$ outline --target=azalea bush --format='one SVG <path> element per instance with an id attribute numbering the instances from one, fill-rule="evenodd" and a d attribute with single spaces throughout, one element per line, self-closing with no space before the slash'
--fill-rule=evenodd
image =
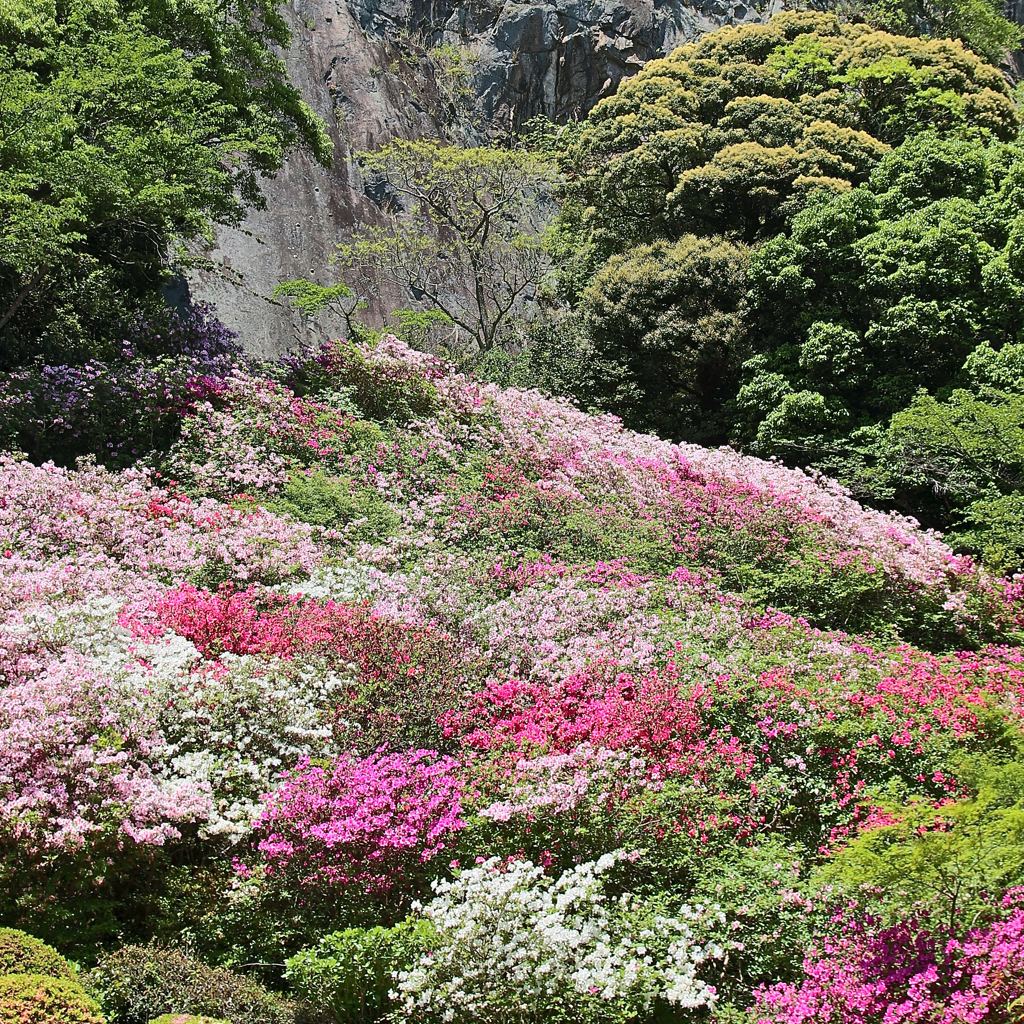
<path id="1" fill-rule="evenodd" d="M 759 991 L 753 1016 L 761 1024 L 808 1024 L 839 1019 L 858 1023 L 882 1019 L 916 1024 L 930 1022 L 1015 1020 L 1014 1010 L 1024 998 L 1024 915 L 1020 889 L 1008 892 L 998 909 L 1004 918 L 986 926 L 972 927 L 959 939 L 925 912 L 889 927 L 854 905 L 833 918 L 834 932 L 810 949 L 804 965 L 806 978 L 797 984 L 781 984 Z"/>
<path id="2" fill-rule="evenodd" d="M 234 965 L 301 995 L 329 1019 L 647 1021 L 703 1018 L 873 1022 L 921 1003 L 909 1020 L 1006 1024 L 1014 1000 L 1021 861 L 1024 663 L 1018 644 L 1024 608 L 1022 581 L 998 577 L 909 520 L 864 509 L 832 481 L 726 451 L 669 444 L 538 394 L 485 385 L 391 339 L 379 345 L 331 345 L 263 376 L 237 367 L 216 395 L 193 405 L 173 446 L 156 460 L 116 472 L 86 462 L 73 471 L 6 455 L 0 465 L 0 917 L 86 965 L 111 1023 L 182 1012 L 237 1020 L 226 1004 L 189 994 L 244 982 L 212 970 Z M 300 1012 L 259 990 L 253 1023 Z"/>
<path id="3" fill-rule="evenodd" d="M 358 904 L 360 895 L 416 890 L 420 866 L 440 853 L 464 824 L 461 816 L 459 762 L 428 750 L 391 754 L 379 753 L 366 758 L 343 757 L 328 768 L 314 767 L 302 760 L 290 777 L 277 788 L 253 826 L 269 877 L 284 876 L 301 888 L 315 894 L 348 893 Z"/>
<path id="4" fill-rule="evenodd" d="M 96 1004 L 75 981 L 39 974 L 12 974 L 0 978 L 0 1019 L 16 1021 L 20 1024 L 105 1024 Z"/>
<path id="5" fill-rule="evenodd" d="M 35 461 L 51 459 L 63 464 L 73 464 L 76 457 L 96 453 L 109 466 L 129 466 L 141 457 L 171 445 L 186 415 L 197 403 L 217 394 L 243 354 L 234 334 L 217 320 L 213 308 L 200 303 L 183 314 L 173 310 L 132 321 L 124 331 L 117 355 L 67 364 L 36 361 L 0 374 L 0 442 L 4 447 L 28 452 Z"/>
<path id="6" fill-rule="evenodd" d="M 722 958 L 725 950 L 712 938 L 716 919 L 724 924 L 724 914 L 699 908 L 683 907 L 675 918 L 633 901 L 627 892 L 610 901 L 605 891 L 605 877 L 625 854 L 618 850 L 553 877 L 528 860 L 514 860 L 502 866 L 496 857 L 460 873 L 454 881 L 435 883 L 436 897 L 426 906 L 414 906 L 434 928 L 432 943 L 409 970 L 397 972 L 402 1018 L 429 1021 L 439 1014 L 467 1021 L 527 1022 L 544 1019 L 629 1020 L 651 1009 L 657 999 L 685 1009 L 714 1006 L 716 989 L 699 976 L 707 962 Z"/>

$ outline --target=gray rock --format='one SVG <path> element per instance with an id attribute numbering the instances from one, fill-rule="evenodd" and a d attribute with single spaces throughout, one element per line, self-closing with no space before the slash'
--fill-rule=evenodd
<path id="1" fill-rule="evenodd" d="M 270 357 L 299 342 L 312 342 L 341 333 L 340 323 L 309 324 L 270 297 L 277 283 L 303 276 L 327 285 L 338 278 L 329 261 L 334 245 L 355 227 L 388 223 L 390 205 L 372 183 L 365 182 L 351 154 L 378 146 L 393 138 L 443 138 L 466 144 L 505 137 L 539 114 L 560 122 L 582 116 L 645 63 L 723 24 L 762 21 L 768 16 L 742 0 L 698 0 L 693 6 L 667 0 L 550 0 L 536 3 L 458 4 L 443 0 L 291 0 L 287 12 L 295 36 L 285 58 L 290 77 L 313 108 L 327 121 L 336 148 L 333 169 L 322 168 L 303 153 L 292 153 L 277 176 L 265 183 L 267 209 L 250 213 L 241 229 L 220 230 L 207 269 L 190 273 L 192 297 L 213 302 L 250 351 Z M 390 310 L 410 306 L 410 297 L 385 283 L 367 283 L 366 321 L 379 327 Z M 468 56 L 466 79 L 447 73 L 435 47 L 452 47 Z"/>

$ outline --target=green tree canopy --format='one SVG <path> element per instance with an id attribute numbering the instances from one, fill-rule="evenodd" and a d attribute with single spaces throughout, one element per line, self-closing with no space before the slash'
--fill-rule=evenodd
<path id="1" fill-rule="evenodd" d="M 211 233 L 213 223 L 237 224 L 247 206 L 262 205 L 259 177 L 274 173 L 288 147 L 302 143 L 327 162 L 331 147 L 321 124 L 284 78 L 284 67 L 271 50 L 289 37 L 273 0 L 231 0 L 227 3 L 93 0 L 0 0 L 0 329 L 3 365 L 12 366 L 42 352 L 68 358 L 104 350 L 133 314 L 153 312 L 176 246 Z"/>
<path id="2" fill-rule="evenodd" d="M 904 503 L 924 512 L 931 521 L 952 527 L 950 539 L 959 546 L 981 556 L 989 566 L 1006 573 L 1024 569 L 1024 345 L 1010 343 L 997 350 L 986 342 L 973 351 L 965 363 L 962 384 L 941 401 L 928 393 L 919 394 L 909 406 L 895 415 L 877 446 L 890 483 L 901 493 Z"/>
<path id="3" fill-rule="evenodd" d="M 872 25 L 898 34 L 958 39 L 992 64 L 998 66 L 1008 53 L 1020 45 L 1022 29 L 1003 16 L 1007 6 L 1000 0 L 878 0 L 857 5 Z"/>
<path id="4" fill-rule="evenodd" d="M 745 247 L 727 241 L 686 235 L 677 242 L 642 245 L 609 260 L 584 292 L 581 308 L 592 347 L 598 398 L 624 418 L 628 425 L 672 435 L 682 433 L 695 440 L 712 439 L 723 431 L 722 413 L 726 400 L 734 393 L 739 367 L 748 354 L 743 317 L 748 253 Z"/>
<path id="5" fill-rule="evenodd" d="M 755 311 L 750 324 L 757 354 L 747 367 L 748 378 L 738 395 L 738 436 L 762 450 L 816 461 L 853 429 L 885 421 L 908 404 L 920 388 L 935 391 L 953 384 L 970 353 L 983 341 L 998 346 L 1024 340 L 1024 283 L 1023 152 L 1018 146 L 959 139 L 943 139 L 930 132 L 912 138 L 884 158 L 866 184 L 839 196 L 817 195 L 794 220 L 790 237 L 780 235 L 762 246 L 750 260 Z"/>
<path id="6" fill-rule="evenodd" d="M 974 131 L 1007 141 L 1017 135 L 1018 115 L 1003 76 L 956 40 L 898 37 L 861 24 L 843 24 L 833 15 L 806 12 L 777 14 L 769 24 L 722 29 L 650 63 L 595 108 L 566 147 L 565 161 L 574 178 L 565 217 L 568 229 L 581 236 L 594 267 L 623 245 L 681 237 L 684 233 L 734 235 L 749 243 L 781 231 L 812 191 L 841 192 L 865 181 L 887 150 L 928 127 L 944 133 Z"/>

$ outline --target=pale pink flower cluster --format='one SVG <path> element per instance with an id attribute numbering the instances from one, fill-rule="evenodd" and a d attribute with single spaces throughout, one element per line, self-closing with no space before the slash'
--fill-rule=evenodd
<path id="1" fill-rule="evenodd" d="M 151 702 L 152 681 L 133 664 L 126 631 L 115 623 L 118 610 L 128 602 L 145 608 L 169 584 L 187 580 L 280 582 L 309 574 L 324 558 L 310 527 L 282 520 L 258 508 L 241 512 L 207 498 L 196 502 L 158 486 L 142 471 L 109 472 L 89 465 L 74 472 L 48 465 L 37 467 L 4 455 L 0 460 L 0 728 L 0 828 L 28 851 L 105 849 L 104 843 L 159 844 L 177 835 L 179 822 L 208 820 L 213 806 L 207 773 L 180 774 L 168 763 L 173 754 Z"/>
<path id="2" fill-rule="evenodd" d="M 0 690 L 0 830 L 32 857 L 54 850 L 77 851 L 88 843 L 94 852 L 104 843 L 115 849 L 127 840 L 139 845 L 160 844 L 179 835 L 176 823 L 204 818 L 211 808 L 207 789 L 183 780 L 161 780 L 151 766 L 160 762 L 164 742 L 140 695 L 125 691 L 82 656 L 69 655 L 23 681 Z"/>

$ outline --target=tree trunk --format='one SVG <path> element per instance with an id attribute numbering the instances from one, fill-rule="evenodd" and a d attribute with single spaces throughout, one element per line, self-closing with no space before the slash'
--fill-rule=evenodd
<path id="1" fill-rule="evenodd" d="M 14 316 L 19 308 L 30 293 L 32 289 L 41 275 L 41 271 L 39 271 L 23 285 L 5 314 L 0 319 L 0 331 L 2 331 Z"/>

